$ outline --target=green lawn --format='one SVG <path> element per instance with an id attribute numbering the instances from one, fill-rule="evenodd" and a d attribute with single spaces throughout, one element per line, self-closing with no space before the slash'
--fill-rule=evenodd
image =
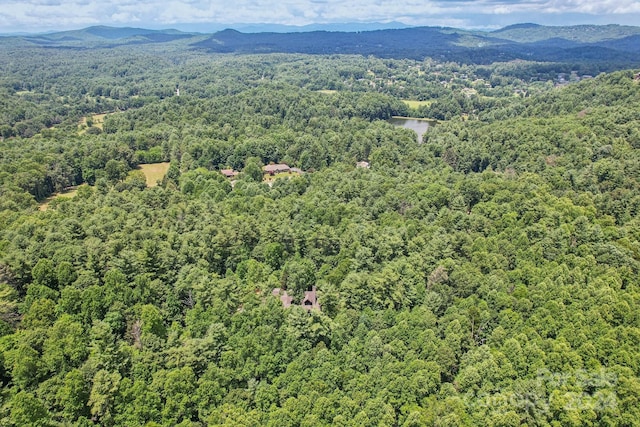
<path id="1" fill-rule="evenodd" d="M 104 119 L 107 115 L 107 112 L 102 114 L 96 114 L 91 116 L 92 126 L 98 128 L 102 130 L 103 129 Z M 87 129 L 87 118 L 83 117 L 79 125 L 79 134 L 84 134 Z"/>
<path id="2" fill-rule="evenodd" d="M 163 179 L 167 172 L 169 168 L 170 164 L 169 162 L 164 162 L 160 163 L 148 164 L 143 164 L 139 165 L 139 169 L 145 174 L 146 182 L 148 187 L 152 187 L 157 186 L 157 182 Z"/>
<path id="3" fill-rule="evenodd" d="M 73 187 L 55 194 L 43 200 L 38 207 L 40 211 L 46 211 L 53 200 L 60 198 L 71 198 L 75 197 L 78 191 L 78 187 Z"/>
<path id="4" fill-rule="evenodd" d="M 402 100 L 409 108 L 416 109 L 421 106 L 428 106 L 433 102 L 431 101 L 424 101 L 410 100 L 406 100 Z"/>
<path id="5" fill-rule="evenodd" d="M 272 176 L 267 174 L 264 176 L 263 181 L 264 182 L 270 183 L 278 179 L 283 178 L 290 178 L 298 176 L 300 176 L 300 174 L 296 172 L 281 172 L 283 173 L 279 173 Z"/>

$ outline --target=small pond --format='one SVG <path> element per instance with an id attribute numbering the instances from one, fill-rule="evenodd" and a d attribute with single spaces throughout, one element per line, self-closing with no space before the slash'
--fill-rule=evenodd
<path id="1" fill-rule="evenodd" d="M 417 142 L 422 144 L 422 139 L 424 134 L 430 126 L 435 126 L 437 121 L 428 119 L 405 117 L 395 116 L 388 120 L 388 121 L 395 126 L 401 127 L 413 130 L 417 135 Z"/>

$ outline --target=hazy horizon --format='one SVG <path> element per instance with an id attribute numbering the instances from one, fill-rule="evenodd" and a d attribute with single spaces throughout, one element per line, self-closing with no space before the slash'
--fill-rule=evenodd
<path id="1" fill-rule="evenodd" d="M 395 23 L 411 26 L 440 26 L 471 29 L 495 29 L 523 22 L 554 26 L 561 25 L 607 24 L 636 25 L 640 20 L 640 2 L 633 0 L 619 0 L 614 3 L 607 0 L 590 1 L 586 0 L 438 0 L 432 1 L 402 0 L 395 2 L 353 0 L 347 3 L 335 0 L 285 0 L 276 4 L 265 0 L 238 0 L 231 5 L 219 1 L 191 0 L 163 1 L 153 0 L 114 0 L 108 3 L 91 0 L 31 0 L 24 2 L 13 0 L 0 0 L 3 7 L 0 13 L 0 33 L 38 33 L 79 29 L 99 25 L 156 29 L 179 29 L 185 31 L 214 31 L 224 27 L 241 27 L 279 25 L 302 27 L 310 25 L 359 25 Z"/>

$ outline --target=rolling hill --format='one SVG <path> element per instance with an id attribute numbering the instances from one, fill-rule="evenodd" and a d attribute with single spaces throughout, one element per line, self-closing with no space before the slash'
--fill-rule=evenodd
<path id="1" fill-rule="evenodd" d="M 119 28 L 99 26 L 78 30 L 39 35 L 7 37 L 2 39 L 19 39 L 35 45 L 49 47 L 94 48 L 141 44 L 171 43 L 179 40 L 189 48 L 202 50 L 213 53 L 240 53 L 245 54 L 268 53 L 344 54 L 370 55 L 389 58 L 407 58 L 421 60 L 426 57 L 465 63 L 487 64 L 498 61 L 506 61 L 519 59 L 546 62 L 595 62 L 612 65 L 616 68 L 636 66 L 640 61 L 637 54 L 640 50 L 640 27 L 612 25 L 599 26 L 591 25 L 552 27 L 533 24 L 518 24 L 490 32 L 438 27 L 419 27 L 351 32 L 340 31 L 274 32 L 251 33 L 228 29 L 210 34 L 189 33 L 176 30 L 153 30 L 137 28 Z"/>

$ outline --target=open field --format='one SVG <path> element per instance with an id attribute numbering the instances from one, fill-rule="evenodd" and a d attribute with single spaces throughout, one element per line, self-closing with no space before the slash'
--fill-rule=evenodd
<path id="1" fill-rule="evenodd" d="M 91 116 L 92 126 L 103 130 L 104 120 L 108 113 L 103 113 L 101 114 L 96 114 Z M 79 134 L 85 133 L 87 129 L 87 118 L 83 117 L 79 125 Z"/>
<path id="2" fill-rule="evenodd" d="M 139 169 L 144 173 L 148 187 L 152 187 L 157 186 L 157 181 L 162 180 L 169 168 L 170 162 L 162 162 L 164 163 L 147 164 L 139 165 Z M 59 193 L 57 193 L 43 200 L 38 207 L 40 211 L 46 211 L 53 200 L 60 198 L 72 198 L 76 196 L 79 186 L 74 187 L 70 187 Z"/>
<path id="3" fill-rule="evenodd" d="M 319 90 L 316 92 L 327 94 L 333 94 L 339 92 L 336 90 L 332 90 L 327 89 L 323 90 Z"/>
<path id="4" fill-rule="evenodd" d="M 431 101 L 426 101 L 408 100 L 401 100 L 410 108 L 415 109 L 421 106 L 428 106 L 433 102 Z"/>
<path id="5" fill-rule="evenodd" d="M 288 178 L 288 179 L 299 176 L 301 175 L 297 172 L 281 172 L 283 173 L 278 173 L 274 175 L 270 175 L 266 174 L 263 179 L 263 182 L 269 183 L 270 184 L 274 182 L 275 180 L 283 178 Z"/>
<path id="6" fill-rule="evenodd" d="M 152 187 L 157 186 L 157 181 L 161 181 L 164 177 L 169 169 L 170 163 L 168 162 L 163 162 L 161 163 L 147 164 L 143 164 L 139 165 L 139 169 L 145 174 L 147 186 Z"/>
<path id="7" fill-rule="evenodd" d="M 46 211 L 53 200 L 60 198 L 71 198 L 75 197 L 78 191 L 78 186 L 74 187 L 71 187 L 53 195 L 43 200 L 43 202 L 39 205 L 38 209 L 41 211 Z"/>

